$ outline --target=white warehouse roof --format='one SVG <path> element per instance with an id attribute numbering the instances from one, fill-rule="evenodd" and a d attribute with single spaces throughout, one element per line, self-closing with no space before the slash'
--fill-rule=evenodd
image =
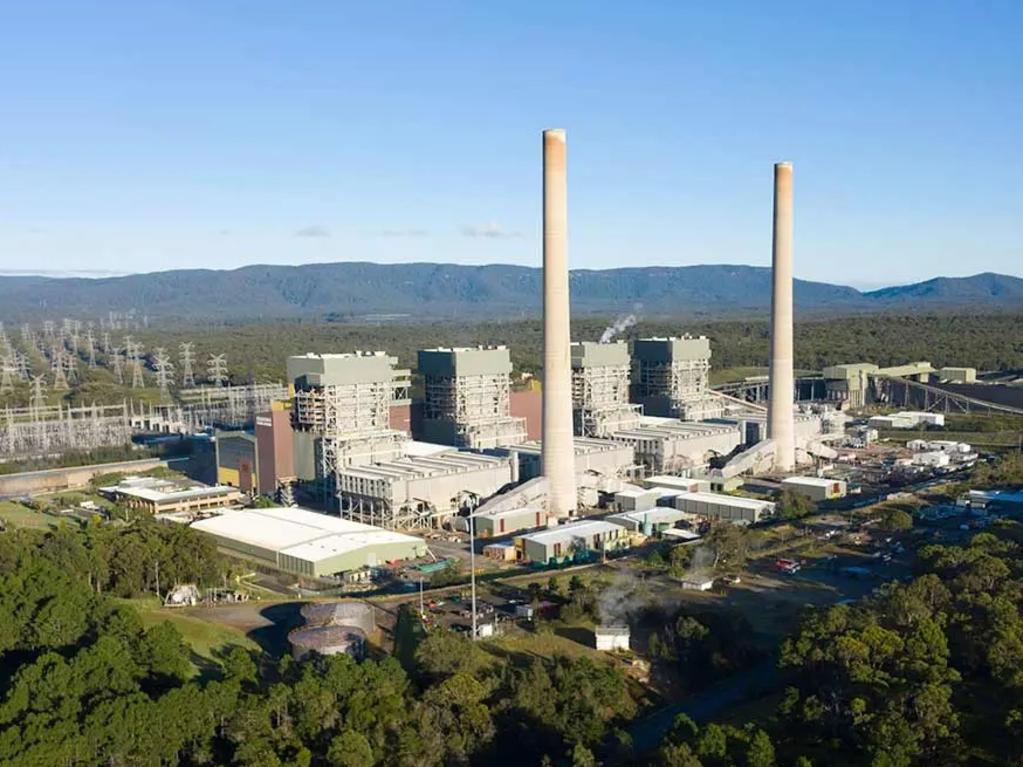
<path id="1" fill-rule="evenodd" d="M 758 499 L 747 498 L 712 492 L 690 492 L 688 493 L 681 493 L 675 498 L 680 499 L 732 507 L 761 510 L 775 506 L 772 502 Z"/>
<path id="2" fill-rule="evenodd" d="M 585 520 L 563 525 L 553 528 L 520 536 L 521 538 L 543 544 L 549 544 L 559 541 L 570 540 L 577 537 L 590 537 L 599 534 L 622 531 L 622 526 L 598 520 Z"/>
<path id="3" fill-rule="evenodd" d="M 798 476 L 796 477 L 790 477 L 782 480 L 782 485 L 788 485 L 809 487 L 830 488 L 837 482 L 842 482 L 842 480 L 838 480 L 819 477 L 812 477 Z"/>
<path id="4" fill-rule="evenodd" d="M 300 559 L 315 562 L 367 547 L 395 543 L 422 544 L 420 539 L 399 533 L 321 513 L 295 508 L 269 508 L 265 509 L 248 509 L 225 513 L 196 522 L 191 526 L 203 532 Z"/>

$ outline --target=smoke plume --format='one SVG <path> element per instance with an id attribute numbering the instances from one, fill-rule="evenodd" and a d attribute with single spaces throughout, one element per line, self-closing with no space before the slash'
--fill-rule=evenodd
<path id="1" fill-rule="evenodd" d="M 617 335 L 636 324 L 638 318 L 633 314 L 629 314 L 616 318 L 612 325 L 608 326 L 603 332 L 599 340 L 602 344 L 610 343 Z"/>
<path id="2" fill-rule="evenodd" d="M 615 576 L 611 583 L 598 594 L 598 605 L 601 625 L 608 626 L 623 626 L 629 623 L 628 618 L 632 608 L 639 608 L 645 601 L 642 591 L 643 582 L 631 573 L 620 571 Z"/>

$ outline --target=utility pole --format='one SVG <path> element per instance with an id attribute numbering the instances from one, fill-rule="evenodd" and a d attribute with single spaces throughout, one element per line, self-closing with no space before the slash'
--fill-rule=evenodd
<path id="1" fill-rule="evenodd" d="M 159 568 L 159 562 L 157 559 L 154 563 L 156 593 L 158 600 L 161 599 L 160 594 Z"/>
<path id="2" fill-rule="evenodd" d="M 475 507 L 470 511 L 469 520 L 470 548 L 471 590 L 472 635 L 473 641 L 478 641 L 478 636 L 477 601 L 476 580 L 475 555 L 475 537 L 474 533 L 475 523 Z"/>
<path id="3" fill-rule="evenodd" d="M 421 576 L 419 579 L 419 591 L 420 613 L 421 620 L 425 620 L 424 592 L 424 582 Z"/>

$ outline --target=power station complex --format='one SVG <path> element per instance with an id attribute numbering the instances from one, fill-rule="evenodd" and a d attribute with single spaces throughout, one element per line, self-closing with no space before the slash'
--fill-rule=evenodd
<path id="1" fill-rule="evenodd" d="M 384 351 L 308 354 L 288 358 L 288 398 L 272 410 L 275 419 L 287 418 L 290 462 L 275 457 L 281 451 L 246 445 L 244 434 L 221 434 L 222 480 L 256 476 L 261 490 L 267 485 L 262 466 L 272 460 L 288 466 L 298 492 L 336 509 L 351 522 L 404 530 L 438 527 L 464 515 L 506 514 L 517 509 L 537 510 L 548 524 L 575 516 L 578 509 L 596 505 L 601 493 L 615 493 L 651 474 L 690 477 L 720 488 L 744 472 L 792 472 L 798 464 L 835 455 L 827 444 L 833 430 L 828 405 L 797 411 L 794 401 L 792 321 L 792 167 L 784 162 L 775 167 L 770 399 L 766 408 L 713 391 L 708 383 L 712 352 L 708 338 L 684 335 L 601 342 L 571 341 L 568 265 L 567 153 L 564 131 L 550 130 L 543 133 L 543 375 L 540 389 L 513 397 L 511 354 L 504 345 L 419 350 L 416 370 L 422 383 L 422 398 L 410 407 L 411 373 Z"/>

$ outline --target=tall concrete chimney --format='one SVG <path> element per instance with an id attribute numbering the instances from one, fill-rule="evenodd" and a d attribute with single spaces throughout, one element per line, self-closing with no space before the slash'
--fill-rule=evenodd
<path id="1" fill-rule="evenodd" d="M 770 387 L 767 436 L 775 441 L 775 468 L 784 471 L 793 470 L 795 463 L 794 416 L 793 329 L 793 263 L 792 248 L 793 226 L 792 163 L 782 162 L 774 165 L 774 214 L 773 225 Z"/>
<path id="2" fill-rule="evenodd" d="M 544 349 L 542 419 L 542 456 L 543 472 L 548 481 L 548 510 L 552 514 L 562 518 L 574 512 L 577 505 L 571 384 L 569 285 L 567 255 L 567 212 L 566 139 L 564 130 L 556 129 L 543 131 L 543 275 Z"/>

